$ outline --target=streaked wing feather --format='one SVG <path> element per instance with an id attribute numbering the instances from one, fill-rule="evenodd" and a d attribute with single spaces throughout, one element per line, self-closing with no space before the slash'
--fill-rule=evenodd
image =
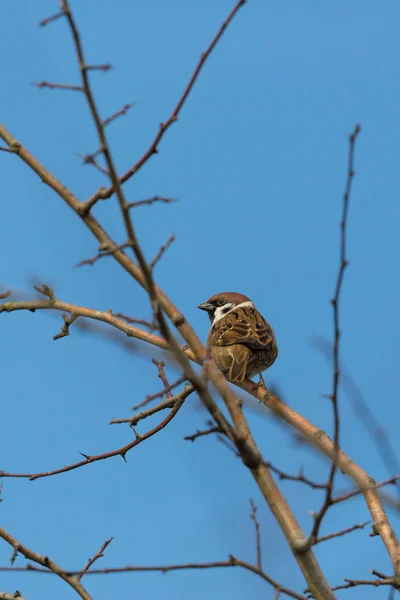
<path id="1" fill-rule="evenodd" d="M 272 331 L 268 324 L 256 309 L 252 307 L 241 307 L 227 314 L 224 318 L 217 322 L 213 327 L 214 344 L 218 346 L 227 346 L 235 344 L 242 344 L 255 350 L 262 350 L 267 348 L 273 340 Z"/>

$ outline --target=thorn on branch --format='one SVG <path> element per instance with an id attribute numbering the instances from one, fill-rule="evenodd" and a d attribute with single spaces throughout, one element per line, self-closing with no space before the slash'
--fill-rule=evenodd
<path id="1" fill-rule="evenodd" d="M 165 244 L 162 246 L 157 254 L 150 264 L 150 267 L 152 270 L 162 257 L 165 252 L 170 245 L 175 241 L 175 236 L 176 235 L 172 234 Z"/>

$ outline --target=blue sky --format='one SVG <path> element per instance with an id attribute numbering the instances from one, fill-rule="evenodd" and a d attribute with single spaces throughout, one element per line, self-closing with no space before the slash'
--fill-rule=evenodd
<path id="1" fill-rule="evenodd" d="M 158 194 L 179 198 L 177 204 L 138 208 L 134 214 L 136 228 L 149 260 L 173 232 L 177 239 L 156 269 L 156 278 L 205 340 L 209 322 L 196 306 L 216 292 L 230 290 L 248 294 L 276 330 L 281 356 L 265 378 L 279 387 L 285 400 L 318 426 L 332 433 L 331 406 L 321 395 L 331 390 L 332 369 L 311 343 L 317 337 L 332 340 L 332 296 L 338 265 L 339 224 L 347 165 L 348 135 L 358 121 L 362 127 L 356 150 L 356 173 L 350 207 L 348 252 L 350 263 L 345 279 L 342 308 L 343 360 L 397 450 L 398 399 L 399 285 L 397 261 L 399 250 L 398 156 L 400 81 L 398 30 L 400 7 L 396 1 L 272 2 L 249 0 L 235 19 L 203 71 L 179 119 L 160 144 L 159 152 L 125 188 L 130 202 Z M 266 573 L 300 592 L 305 586 L 283 537 L 244 467 L 212 437 L 188 444 L 182 437 L 204 426 L 206 416 L 193 397 L 167 429 L 129 454 L 127 464 L 115 458 L 74 472 L 34 482 L 14 479 L 3 480 L 2 525 L 22 542 L 69 568 L 80 568 L 110 535 L 116 536 L 99 566 L 143 565 L 224 560 L 229 553 L 255 561 L 254 531 L 249 517 L 251 496 L 259 507 Z M 94 454 L 118 447 L 132 439 L 128 429 L 108 426 L 110 418 L 129 416 L 131 406 L 161 388 L 149 355 L 133 355 L 107 342 L 75 331 L 67 338 L 53 343 L 62 318 L 37 312 L 1 316 L 2 362 L 2 435 L 0 441 L 0 469 L 18 472 L 50 470 L 79 459 L 78 451 Z M 128 116 L 117 121 L 107 130 L 119 169 L 123 173 L 148 147 L 160 122 L 169 116 L 200 56 L 233 5 L 232 0 L 194 2 L 150 0 L 143 2 L 91 0 L 73 4 L 89 63 L 112 62 L 114 71 L 92 75 L 96 96 L 104 118 L 131 101 L 137 103 Z M 30 83 L 42 80 L 78 84 L 76 64 L 67 25 L 60 20 L 41 30 L 36 23 L 59 10 L 55 0 L 32 3 L 17 0 L 2 7 L 2 67 L 1 122 L 83 201 L 106 180 L 75 154 L 93 151 L 98 145 L 84 100 L 76 93 L 38 90 Z M 74 269 L 75 263 L 96 253 L 97 244 L 76 216 L 16 156 L 0 155 L 2 196 L 0 284 L 21 292 L 38 280 L 53 286 L 59 299 L 143 318 L 150 316 L 146 295 L 112 260 L 105 259 L 92 268 Z M 273 590 L 250 574 L 234 569 L 159 575 L 136 574 L 88 578 L 86 587 L 96 600 L 105 600 L 119 594 L 152 598 L 273 598 Z M 345 578 L 368 578 L 371 567 L 390 573 L 390 565 L 379 538 L 370 538 L 368 529 L 321 545 L 315 551 L 332 586 Z M 291 473 L 303 465 L 308 476 L 323 481 L 329 465 L 293 440 L 292 434 L 257 406 L 247 415 L 266 460 Z M 341 394 L 342 449 L 378 480 L 388 477 L 376 447 L 352 409 L 351 397 Z M 0 589 L 20 592 L 30 600 L 75 597 L 64 583 L 51 576 L 2 574 Z M 322 497 L 298 484 L 280 484 L 305 532 L 312 526 L 310 511 L 318 509 Z M 323 534 L 369 519 L 365 504 L 359 499 L 332 509 L 323 526 Z M 123 234 L 115 199 L 97 205 L 95 214 L 121 242 Z M 363 588 L 362 598 L 387 598 L 388 590 Z M 10 547 L 1 544 L 0 564 L 9 564 Z M 338 597 L 361 598 L 359 590 L 342 592 Z M 399 532 L 399 517 L 391 512 L 394 528 Z M 340 490 L 347 483 L 338 477 Z"/>

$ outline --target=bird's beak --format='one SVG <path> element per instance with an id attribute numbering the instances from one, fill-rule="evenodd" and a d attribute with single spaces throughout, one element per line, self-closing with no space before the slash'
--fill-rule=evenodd
<path id="1" fill-rule="evenodd" d="M 209 312 L 213 311 L 215 307 L 210 303 L 208 302 L 204 302 L 198 306 L 199 309 L 204 310 L 208 312 Z"/>

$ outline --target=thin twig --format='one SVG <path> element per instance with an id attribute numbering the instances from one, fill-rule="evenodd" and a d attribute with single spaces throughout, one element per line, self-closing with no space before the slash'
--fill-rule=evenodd
<path id="1" fill-rule="evenodd" d="M 84 600 L 92 600 L 92 598 L 77 578 L 67 573 L 56 563 L 47 556 L 43 556 L 33 551 L 19 542 L 18 540 L 1 527 L 0 528 L 0 537 L 6 541 L 15 551 L 21 554 L 27 559 L 32 561 L 44 567 L 44 572 L 49 572 L 57 575 L 72 587 L 77 594 Z"/>
<path id="2" fill-rule="evenodd" d="M 332 505 L 335 504 L 346 501 L 350 499 L 363 493 L 364 490 L 362 489 L 356 489 L 349 492 L 343 493 L 342 495 L 332 498 Z M 393 485 L 400 480 L 400 474 L 395 475 L 395 476 L 385 480 L 375 485 L 374 488 L 376 490 L 388 485 Z"/>
<path id="3" fill-rule="evenodd" d="M 275 466 L 270 462 L 266 462 L 266 464 L 270 470 L 278 475 L 280 480 L 297 481 L 305 484 L 314 489 L 326 489 L 327 485 L 326 483 L 321 484 L 313 481 L 305 477 L 301 469 L 297 476 L 288 474 L 284 472 L 280 469 Z"/>
<path id="4" fill-rule="evenodd" d="M 0 471 L 0 477 L 19 478 L 27 478 L 32 481 L 37 479 L 56 475 L 62 473 L 68 472 L 95 462 L 111 458 L 115 456 L 120 456 L 125 460 L 128 452 L 142 442 L 151 437 L 166 427 L 176 415 L 182 406 L 187 397 L 194 391 L 194 387 L 189 383 L 179 395 L 179 399 L 176 399 L 171 410 L 165 419 L 155 427 L 144 434 L 136 436 L 134 441 L 118 449 L 100 454 L 91 456 L 81 452 L 80 453 L 84 458 L 84 460 L 50 471 L 38 473 L 26 473 L 22 474 L 10 473 L 4 471 Z"/>
<path id="5" fill-rule="evenodd" d="M 341 362 L 341 386 L 350 399 L 354 411 L 358 420 L 362 422 L 364 426 L 374 441 L 377 449 L 380 454 L 389 474 L 400 472 L 400 464 L 396 452 L 389 435 L 369 406 L 367 401 L 363 393 L 350 374 L 344 367 L 342 359 Z M 320 337 L 313 338 L 313 344 L 330 364 L 332 356 L 331 348 L 327 340 Z M 400 495 L 400 486 L 396 486 L 398 492 Z"/>
<path id="6" fill-rule="evenodd" d="M 108 63 L 104 64 L 96 65 L 84 65 L 84 69 L 88 71 L 89 70 L 100 70 L 104 72 L 106 72 L 112 69 L 112 65 Z"/>
<path id="7" fill-rule="evenodd" d="M 262 554 L 261 545 L 260 526 L 257 517 L 257 509 L 255 505 L 253 500 L 251 498 L 250 504 L 251 502 L 251 507 L 252 511 L 250 517 L 254 523 L 256 536 L 257 563 L 257 568 L 262 571 Z"/>
<path id="8" fill-rule="evenodd" d="M 63 11 L 49 17 L 45 18 L 39 22 L 39 27 L 43 27 L 52 22 L 64 16 Z"/>
<path id="9" fill-rule="evenodd" d="M 150 402 L 165 395 L 167 388 L 169 392 L 170 391 L 182 383 L 186 380 L 186 379 L 185 375 L 179 378 L 173 383 L 159 392 L 156 393 L 152 395 L 148 395 L 143 401 L 138 404 L 133 406 L 131 410 L 136 410 L 146 405 Z"/>
<path id="10" fill-rule="evenodd" d="M 135 208 L 141 206 L 148 205 L 152 205 L 152 204 L 157 202 L 169 204 L 170 203 L 177 202 L 175 198 L 156 196 L 154 196 L 154 197 L 129 203 L 127 208 Z"/>
<path id="11" fill-rule="evenodd" d="M 334 538 L 343 536 L 347 534 L 360 529 L 364 529 L 371 521 L 369 520 L 365 522 L 360 524 L 356 524 L 351 527 L 342 530 L 337 532 L 320 537 L 315 540 L 314 544 L 317 544 Z"/>
<path id="12" fill-rule="evenodd" d="M 126 315 L 127 314 L 121 313 L 116 313 L 116 317 L 123 319 L 125 321 L 130 324 L 136 324 L 144 326 L 150 329 L 151 330 L 155 330 L 158 328 L 155 324 L 143 319 L 136 319 Z"/>
<path id="13" fill-rule="evenodd" d="M 84 164 L 89 164 L 93 166 L 98 170 L 104 175 L 108 177 L 109 177 L 109 172 L 95 159 L 95 155 L 77 153 L 77 154 L 82 160 Z"/>
<path id="14" fill-rule="evenodd" d="M 33 85 L 37 87 L 38 88 L 45 88 L 53 90 L 54 89 L 83 92 L 84 91 L 82 86 L 73 85 L 69 84 L 65 84 L 53 83 L 45 81 L 40 81 L 42 82 L 33 82 Z"/>
<path id="15" fill-rule="evenodd" d="M 118 252 L 122 251 L 127 248 L 131 246 L 131 242 L 126 242 L 118 246 L 112 247 L 111 249 L 107 248 L 101 248 L 98 254 L 90 258 L 80 261 L 75 267 L 80 267 L 86 265 L 93 266 L 96 262 L 102 258 L 107 256 L 111 256 Z"/>
<path id="16" fill-rule="evenodd" d="M 85 577 L 89 575 L 95 575 L 116 574 L 134 572 L 156 572 L 165 573 L 173 571 L 192 570 L 200 570 L 218 568 L 224 568 L 239 567 L 249 571 L 259 576 L 265 581 L 276 589 L 279 589 L 280 593 L 297 600 L 306 600 L 306 596 L 295 592 L 281 585 L 257 567 L 247 562 L 230 555 L 228 560 L 203 563 L 194 563 L 154 566 L 137 566 L 131 565 L 123 567 L 96 569 L 90 569 L 85 573 Z M 39 568 L 34 565 L 29 564 L 25 567 L 0 567 L 0 571 L 10 572 L 29 573 L 51 574 L 52 572 L 46 569 Z M 66 576 L 76 577 L 81 571 L 65 571 Z"/>
<path id="17" fill-rule="evenodd" d="M 332 499 L 334 480 L 338 465 L 339 442 L 340 432 L 339 403 L 340 363 L 340 315 L 339 311 L 342 287 L 345 269 L 348 265 L 346 250 L 347 244 L 347 233 L 348 215 L 351 186 L 355 174 L 354 169 L 354 158 L 355 144 L 361 129 L 358 123 L 349 137 L 349 150 L 347 174 L 347 178 L 343 200 L 343 208 L 340 226 L 341 233 L 340 238 L 340 262 L 335 289 L 335 293 L 332 301 L 334 321 L 333 377 L 333 389 L 330 399 L 332 403 L 334 419 L 334 453 L 327 483 L 325 498 L 320 510 L 314 516 L 314 524 L 308 542 L 308 546 L 312 545 L 318 537 L 321 524 L 324 517 L 327 511 L 332 504 Z"/>
<path id="18" fill-rule="evenodd" d="M 163 361 L 159 361 L 153 357 L 152 361 L 155 366 L 157 366 L 158 370 L 158 376 L 161 380 L 164 386 L 164 390 L 166 395 L 166 398 L 171 398 L 172 396 L 171 389 L 164 370 L 165 364 Z"/>
<path id="19" fill-rule="evenodd" d="M 192 442 L 196 440 L 197 438 L 209 435 L 215 433 L 223 433 L 223 432 L 219 425 L 214 426 L 212 425 L 212 421 L 208 421 L 209 428 L 204 430 L 197 430 L 196 433 L 184 437 L 184 440 L 192 441 Z"/>
<path id="20" fill-rule="evenodd" d="M 239 0 L 221 26 L 217 33 L 204 53 L 202 53 L 199 61 L 183 93 L 169 118 L 165 122 L 160 124 L 159 130 L 153 141 L 146 152 L 142 156 L 118 181 L 122 184 L 138 172 L 143 165 L 149 160 L 151 156 L 157 153 L 158 145 L 164 135 L 170 126 L 178 120 L 179 114 L 193 87 L 205 63 L 219 41 L 226 29 L 241 7 L 245 4 L 246 0 Z M 97 199 L 108 199 L 116 190 L 115 185 L 111 185 L 107 190 L 100 189 L 89 199 L 88 203 L 92 203 L 97 201 Z"/>
<path id="21" fill-rule="evenodd" d="M 179 393 L 174 396 L 171 395 L 162 401 L 157 405 L 134 415 L 132 417 L 117 419 L 113 418 L 109 424 L 119 424 L 128 423 L 132 426 L 135 426 L 141 420 L 153 415 L 162 410 L 173 407 L 177 401 L 179 401 L 182 393 Z"/>
<path id="22" fill-rule="evenodd" d="M 103 127 L 104 127 L 108 125 L 113 121 L 119 117 L 121 116 L 125 116 L 130 109 L 136 104 L 134 103 L 129 103 L 124 105 L 121 109 L 117 111 L 105 119 L 102 123 Z"/>
<path id="23" fill-rule="evenodd" d="M 395 578 L 391 578 L 386 580 L 379 579 L 373 580 L 354 580 L 345 578 L 344 581 L 347 583 L 337 586 L 333 587 L 332 590 L 334 591 L 352 588 L 359 586 L 371 586 L 375 587 L 386 586 L 394 586 L 398 588 L 398 584 L 396 582 Z"/>
<path id="24" fill-rule="evenodd" d="M 99 550 L 93 557 L 89 558 L 87 563 L 81 571 L 76 576 L 76 578 L 79 582 L 85 573 L 87 573 L 90 568 L 96 561 L 104 556 L 104 552 L 105 550 L 112 541 L 114 537 L 111 537 L 103 543 L 103 544 Z"/>
<path id="25" fill-rule="evenodd" d="M 161 246 L 160 250 L 159 251 L 155 257 L 155 258 L 151 261 L 150 266 L 152 270 L 162 257 L 165 252 L 168 248 L 175 240 L 175 236 L 176 235 L 172 234 L 165 244 Z"/>

